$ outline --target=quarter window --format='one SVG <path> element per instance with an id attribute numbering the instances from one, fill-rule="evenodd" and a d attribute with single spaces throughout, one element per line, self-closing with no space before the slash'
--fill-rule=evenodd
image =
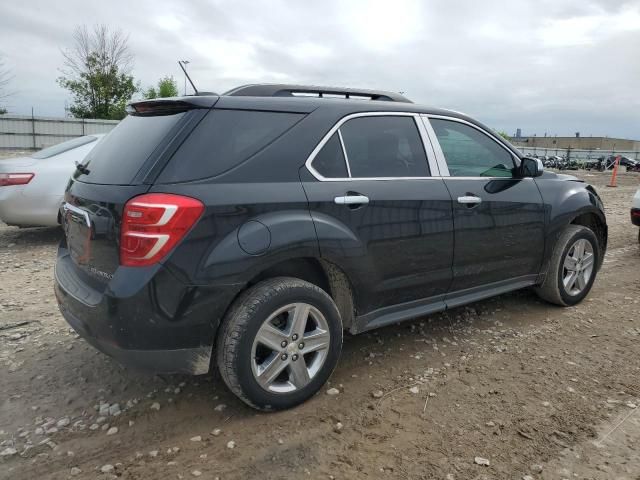
<path id="1" fill-rule="evenodd" d="M 494 177 L 512 177 L 514 164 L 512 155 L 495 141 L 475 128 L 458 122 L 439 119 L 429 119 L 431 123 L 446 160 L 450 175 L 456 177 L 466 176 L 475 177 L 481 176 Z"/>
<path id="2" fill-rule="evenodd" d="M 268 146 L 295 125 L 304 115 L 295 113 L 235 110 L 212 109 L 191 133 L 159 177 L 158 183 L 171 183 L 188 181 L 218 176 L 235 167 Z M 137 117 L 161 119 L 166 117 Z M 143 140 L 147 137 L 142 135 Z"/>
<path id="3" fill-rule="evenodd" d="M 313 168 L 325 178 L 346 178 L 349 176 L 347 170 L 344 155 L 338 134 L 336 131 L 316 156 L 313 162 Z"/>
<path id="4" fill-rule="evenodd" d="M 407 177 L 425 177 L 430 175 L 426 156 L 419 132 L 413 118 L 408 116 L 369 116 L 353 118 L 340 127 L 352 178 Z"/>

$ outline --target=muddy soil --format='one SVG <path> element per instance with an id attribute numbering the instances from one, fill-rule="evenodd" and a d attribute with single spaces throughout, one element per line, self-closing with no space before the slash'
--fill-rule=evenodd
<path id="1" fill-rule="evenodd" d="M 361 479 L 383 478 L 500 479 L 640 479 L 640 411 L 640 252 L 637 229 L 628 221 L 631 197 L 640 184 L 639 175 L 621 174 L 616 189 L 605 187 L 610 175 L 579 171 L 579 175 L 596 186 L 604 200 L 610 225 L 609 250 L 592 292 L 580 306 L 564 309 L 544 303 L 528 289 L 354 337 L 346 337 L 342 358 L 328 386 L 306 404 L 290 411 L 268 414 L 254 412 L 232 396 L 216 374 L 198 377 L 153 375 L 126 368 L 93 349 L 67 326 L 59 313 L 52 290 L 52 272 L 59 229 L 21 229 L 0 226 L 0 479 L 120 478 L 125 479 L 169 478 L 272 479 L 288 478 Z M 325 394 L 331 386 L 340 390 L 338 395 Z"/>

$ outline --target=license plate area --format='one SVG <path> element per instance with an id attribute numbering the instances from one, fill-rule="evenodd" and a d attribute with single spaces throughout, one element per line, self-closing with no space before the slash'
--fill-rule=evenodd
<path id="1" fill-rule="evenodd" d="M 67 244 L 72 260 L 76 263 L 82 265 L 88 264 L 91 254 L 91 244 L 92 230 L 89 212 L 66 202 L 63 206 L 64 214 L 64 222 Z"/>

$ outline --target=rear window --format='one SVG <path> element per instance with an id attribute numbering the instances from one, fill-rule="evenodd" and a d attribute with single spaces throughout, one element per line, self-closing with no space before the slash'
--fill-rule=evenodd
<path id="1" fill-rule="evenodd" d="M 236 166 L 263 149 L 288 130 L 304 116 L 303 114 L 261 111 L 232 110 L 214 109 L 203 119 L 175 154 L 158 179 L 158 183 L 168 183 L 181 182 L 217 176 Z"/>
<path id="2" fill-rule="evenodd" d="M 96 141 L 98 137 L 90 136 L 83 136 L 60 143 L 41 150 L 32 155 L 32 158 L 39 159 L 44 159 L 67 152 L 68 151 Z"/>
<path id="3" fill-rule="evenodd" d="M 188 113 L 178 113 L 178 114 L 158 116 L 128 116 L 121 122 L 89 153 L 84 163 L 89 170 L 89 174 L 82 175 L 78 178 L 83 182 L 101 184 L 130 184 L 142 166 L 162 141 L 173 134 L 174 130 Z"/>

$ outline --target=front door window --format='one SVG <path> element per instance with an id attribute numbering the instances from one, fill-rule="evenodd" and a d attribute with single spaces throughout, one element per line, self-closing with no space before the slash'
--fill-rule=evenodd
<path id="1" fill-rule="evenodd" d="M 513 157 L 507 150 L 482 132 L 468 125 L 458 122 L 440 119 L 432 118 L 430 122 L 434 130 L 448 166 L 449 172 L 452 177 L 501 177 L 512 178 L 514 166 Z"/>

